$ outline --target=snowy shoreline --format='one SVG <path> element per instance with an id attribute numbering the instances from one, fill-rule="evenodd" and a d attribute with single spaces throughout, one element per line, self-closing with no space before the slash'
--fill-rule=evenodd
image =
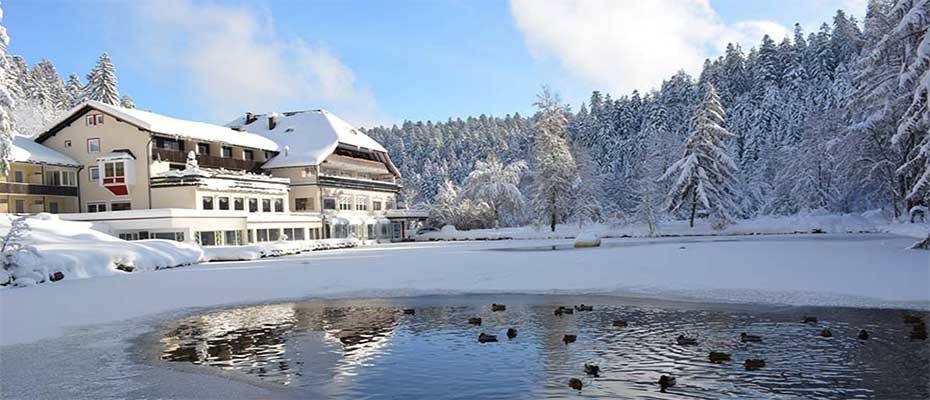
<path id="1" fill-rule="evenodd" d="M 502 293 L 617 294 L 703 301 L 930 309 L 929 270 L 926 252 L 905 249 L 912 239 L 884 234 L 809 235 L 708 238 L 608 239 L 601 248 L 559 251 L 487 251 L 512 249 L 515 242 L 499 241 L 469 242 L 419 242 L 310 253 L 251 261 L 202 264 L 152 273 L 131 273 L 88 279 L 67 280 L 48 285 L 0 291 L 0 345 L 27 343 L 60 336 L 77 327 L 125 320 L 177 310 L 272 302 L 307 298 L 396 297 L 435 294 Z M 521 241 L 518 247 L 571 246 L 566 240 Z"/>

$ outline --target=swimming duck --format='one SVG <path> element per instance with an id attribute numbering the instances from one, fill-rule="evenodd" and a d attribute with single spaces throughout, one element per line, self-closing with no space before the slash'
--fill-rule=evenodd
<path id="1" fill-rule="evenodd" d="M 813 316 L 804 316 L 801 322 L 804 323 L 812 324 L 816 324 L 818 321 L 817 317 Z"/>
<path id="2" fill-rule="evenodd" d="M 563 342 L 566 344 L 573 343 L 576 341 L 577 337 L 576 335 L 572 334 L 565 334 L 563 337 Z"/>
<path id="3" fill-rule="evenodd" d="M 676 378 L 671 376 L 663 375 L 659 378 L 658 383 L 660 386 L 660 391 L 665 392 L 668 387 L 672 387 L 676 385 Z"/>
<path id="4" fill-rule="evenodd" d="M 474 325 L 481 325 L 482 323 L 482 319 L 479 317 L 472 317 L 468 319 L 468 323 Z"/>
<path id="5" fill-rule="evenodd" d="M 863 330 L 860 330 L 857 337 L 861 340 L 868 340 L 869 338 L 869 334 L 866 330 L 862 329 Z"/>
<path id="6" fill-rule="evenodd" d="M 718 363 L 726 361 L 731 361 L 731 353 L 725 353 L 721 352 L 711 351 L 709 354 L 709 359 L 711 363 Z"/>
<path id="7" fill-rule="evenodd" d="M 516 337 L 517 335 L 517 330 L 513 328 L 508 328 L 506 334 L 508 338 L 508 339 L 512 339 Z"/>
<path id="8" fill-rule="evenodd" d="M 744 332 L 742 332 L 740 336 L 741 343 L 742 342 L 762 342 L 762 340 L 761 336 L 755 335 L 750 335 Z"/>
<path id="9" fill-rule="evenodd" d="M 920 322 L 914 326 L 910 335 L 910 339 L 926 340 L 928 337 L 927 327 L 924 322 Z"/>
<path id="10" fill-rule="evenodd" d="M 560 316 L 564 314 L 574 314 L 574 310 L 570 307 L 560 306 L 554 311 L 554 315 L 559 316 Z"/>
<path id="11" fill-rule="evenodd" d="M 766 361 L 762 359 L 748 359 L 744 361 L 744 366 L 746 370 L 756 370 L 762 368 L 766 366 Z"/>
<path id="12" fill-rule="evenodd" d="M 624 320 L 614 320 L 613 322 L 613 326 L 616 327 L 627 327 L 628 323 Z"/>
<path id="13" fill-rule="evenodd" d="M 575 390 L 582 390 L 583 384 L 581 380 L 577 378 L 571 378 L 569 381 L 569 387 L 570 387 Z"/>
<path id="14" fill-rule="evenodd" d="M 497 338 L 496 335 L 491 335 L 483 333 L 480 333 L 478 339 L 479 343 L 497 342 Z"/>
<path id="15" fill-rule="evenodd" d="M 697 339 L 684 336 L 685 335 L 679 335 L 676 339 L 677 343 L 680 345 L 684 346 L 697 345 Z"/>
<path id="16" fill-rule="evenodd" d="M 581 304 L 582 305 L 577 305 L 575 306 L 575 310 L 580 312 L 585 311 L 593 311 L 593 306 Z"/>
<path id="17" fill-rule="evenodd" d="M 829 338 L 833 336 L 832 332 L 830 330 L 825 328 L 818 333 L 818 335 L 822 337 Z"/>
<path id="18" fill-rule="evenodd" d="M 403 309 L 403 314 L 408 315 L 415 315 L 415 309 Z"/>
<path id="19" fill-rule="evenodd" d="M 494 312 L 500 311 L 504 311 L 506 310 L 506 306 L 502 304 L 496 304 L 496 303 L 491 305 L 491 310 Z"/>
<path id="20" fill-rule="evenodd" d="M 584 364 L 584 370 L 586 374 L 591 375 L 595 377 L 599 377 L 599 374 L 600 370 L 599 366 L 591 364 Z"/>

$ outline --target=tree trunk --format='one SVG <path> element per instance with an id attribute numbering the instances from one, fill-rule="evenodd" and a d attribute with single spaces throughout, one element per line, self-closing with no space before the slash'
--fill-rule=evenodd
<path id="1" fill-rule="evenodd" d="M 692 200 L 692 204 L 690 216 L 690 227 L 693 228 L 694 226 L 694 221 L 696 213 L 696 204 L 697 206 L 696 198 L 696 194 L 694 194 Z"/>
<path id="2" fill-rule="evenodd" d="M 555 232 L 556 228 L 556 213 L 552 212 L 554 213 L 551 214 L 550 223 L 551 232 Z"/>

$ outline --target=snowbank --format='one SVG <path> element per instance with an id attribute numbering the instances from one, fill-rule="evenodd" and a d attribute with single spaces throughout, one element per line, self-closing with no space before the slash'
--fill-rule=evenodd
<path id="1" fill-rule="evenodd" d="M 26 219 L 27 224 L 30 229 L 23 243 L 35 250 L 31 253 L 24 253 L 20 259 L 20 270 L 34 276 L 33 280 L 37 283 L 58 272 L 63 273 L 63 279 L 76 279 L 119 274 L 131 271 L 149 271 L 198 263 L 203 257 L 203 251 L 195 244 L 153 239 L 136 241 L 125 241 L 92 229 L 91 223 L 83 222 L 62 221 L 57 216 L 49 214 L 40 214 Z M 12 217 L 0 217 L 0 235 L 6 235 L 11 227 Z M 32 282 L 20 281 L 18 285 L 28 284 Z"/>
<path id="2" fill-rule="evenodd" d="M 748 220 L 742 220 L 720 231 L 714 230 L 706 221 L 697 221 L 694 228 L 689 227 L 687 221 L 671 221 L 660 224 L 656 236 L 715 236 L 812 233 L 872 233 L 883 232 L 918 238 L 926 238 L 930 230 L 930 223 L 897 223 L 891 221 L 878 212 L 872 211 L 859 214 L 831 214 L 816 212 L 806 213 L 789 216 L 766 216 Z M 584 232 L 603 238 L 620 237 L 649 237 L 650 233 L 645 225 L 639 224 L 624 225 L 608 224 L 597 224 L 580 227 L 575 224 L 558 225 L 555 232 L 551 232 L 547 227 L 526 226 L 522 227 L 460 231 L 454 229 L 427 232 L 414 238 L 418 240 L 491 240 L 514 239 L 572 239 Z"/>
<path id="3" fill-rule="evenodd" d="M 599 236 L 595 233 L 591 232 L 584 232 L 579 234 L 576 238 L 574 243 L 574 247 L 578 248 L 599 247 L 601 244 L 601 240 Z"/>

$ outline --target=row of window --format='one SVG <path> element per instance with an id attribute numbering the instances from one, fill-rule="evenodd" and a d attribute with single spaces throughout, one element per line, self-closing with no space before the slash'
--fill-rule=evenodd
<path id="1" fill-rule="evenodd" d="M 337 198 L 331 197 L 327 197 L 323 198 L 323 210 L 334 210 L 347 211 L 368 211 L 369 203 L 367 196 L 355 196 L 353 201 L 353 196 L 340 196 L 337 204 Z M 299 198 L 295 200 L 295 211 L 307 211 L 308 207 L 312 207 L 312 199 L 308 198 Z M 372 211 L 381 211 L 383 203 L 380 199 L 370 201 Z M 394 209 L 393 198 L 388 198 L 386 204 L 384 204 L 384 209 Z"/>
<path id="2" fill-rule="evenodd" d="M 294 228 L 277 229 L 279 228 L 247 230 L 247 238 L 243 241 L 242 232 L 238 230 L 216 231 L 201 231 L 195 232 L 195 240 L 200 244 L 204 246 L 222 246 L 243 245 L 247 242 L 266 242 L 283 240 L 294 241 L 300 241 L 310 239 L 316 240 L 322 238 L 322 233 L 320 228 Z"/>
<path id="3" fill-rule="evenodd" d="M 37 171 L 33 174 L 37 177 L 36 182 L 27 182 L 25 171 L 21 170 L 13 170 L 12 177 L 12 181 L 16 183 L 36 183 L 55 186 L 77 186 L 77 176 L 75 171 L 45 171 L 44 180 L 42 178 L 42 171 Z"/>
<path id="4" fill-rule="evenodd" d="M 86 212 L 91 213 L 103 212 L 112 211 L 120 211 L 131 210 L 131 203 L 128 201 L 112 201 L 108 203 L 106 202 L 88 202 L 86 205 Z"/>
<path id="5" fill-rule="evenodd" d="M 118 238 L 125 240 L 136 240 L 157 239 L 181 241 L 185 241 L 185 236 L 184 232 L 153 232 L 142 231 L 138 232 L 118 233 Z"/>
<path id="6" fill-rule="evenodd" d="M 26 209 L 27 201 L 24 199 L 15 199 L 13 202 L 13 208 L 12 212 L 17 213 L 26 213 L 31 211 Z M 48 204 L 47 212 L 54 213 L 60 212 L 60 206 L 58 202 L 54 201 L 49 201 Z M 5 197 L 0 200 L 0 208 L 8 210 L 9 202 Z M 35 206 L 44 206 L 45 202 L 41 199 L 36 199 L 31 203 Z"/>
<path id="7" fill-rule="evenodd" d="M 201 206 L 203 210 L 228 210 L 245 211 L 247 202 L 249 212 L 284 212 L 284 199 L 280 198 L 271 199 L 269 198 L 249 198 L 237 197 L 231 198 L 227 196 L 204 196 L 201 200 Z"/>
<path id="8" fill-rule="evenodd" d="M 155 137 L 155 146 L 161 149 L 185 152 L 184 141 L 169 138 Z M 196 143 L 195 149 L 195 153 L 199 155 L 210 155 L 211 151 L 211 147 L 209 143 Z M 233 158 L 234 149 L 230 146 L 221 146 L 219 156 L 223 158 Z M 248 149 L 242 149 L 242 159 L 250 161 L 255 160 L 255 154 L 254 150 Z M 265 151 L 265 158 L 268 159 L 272 157 L 273 153 Z"/>

